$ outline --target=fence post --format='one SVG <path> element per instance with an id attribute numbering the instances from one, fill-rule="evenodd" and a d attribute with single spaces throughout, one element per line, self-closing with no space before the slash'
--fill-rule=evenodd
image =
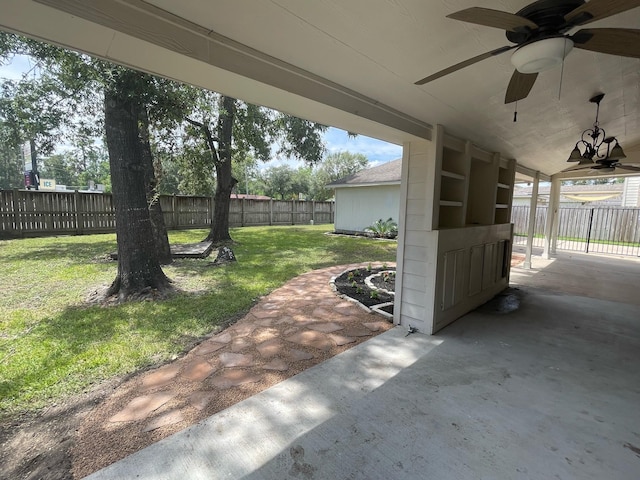
<path id="1" fill-rule="evenodd" d="M 74 197 L 76 209 L 76 233 L 80 236 L 83 232 L 83 220 L 84 222 L 83 210 L 80 194 L 77 189 L 74 194 Z"/>
<path id="2" fill-rule="evenodd" d="M 316 210 L 316 202 L 314 201 L 312 201 L 312 221 L 315 226 L 316 220 L 315 216 Z"/>
<path id="3" fill-rule="evenodd" d="M 294 225 L 295 225 L 295 218 L 294 214 L 295 208 L 295 200 L 292 200 L 291 205 L 291 224 Z"/>
<path id="4" fill-rule="evenodd" d="M 589 247 L 593 221 L 594 212 L 594 208 L 591 208 L 590 211 L 589 222 L 588 227 L 586 244 L 585 253 L 589 253 Z"/>
<path id="5" fill-rule="evenodd" d="M 245 225 L 245 198 L 242 198 L 241 201 L 241 227 L 244 227 Z"/>
<path id="6" fill-rule="evenodd" d="M 272 226 L 273 224 L 273 201 L 272 197 L 269 201 L 269 225 Z"/>
<path id="7" fill-rule="evenodd" d="M 20 204 L 19 199 L 19 195 L 20 193 L 18 189 L 13 189 L 12 201 L 13 205 L 13 212 L 15 229 L 19 234 L 21 238 L 23 235 L 23 229 L 22 225 L 21 216 L 19 213 Z"/>
<path id="8" fill-rule="evenodd" d="M 174 193 L 172 196 L 171 203 L 172 213 L 171 217 L 172 225 L 172 229 L 177 229 L 177 201 L 176 196 Z"/>

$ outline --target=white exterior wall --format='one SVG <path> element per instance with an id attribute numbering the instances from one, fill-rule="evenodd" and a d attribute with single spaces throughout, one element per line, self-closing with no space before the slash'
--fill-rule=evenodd
<path id="1" fill-rule="evenodd" d="M 627 207 L 636 207 L 640 206 L 640 177 L 626 177 L 624 183 L 624 188 L 623 193 L 622 206 Z"/>
<path id="2" fill-rule="evenodd" d="M 423 333 L 431 333 L 432 314 L 435 297 L 435 275 L 437 260 L 437 232 L 431 230 L 435 176 L 435 167 L 431 159 L 433 144 L 427 141 L 418 141 L 404 144 L 403 149 L 401 202 L 397 257 L 396 302 L 401 308 L 394 308 L 394 323 L 418 328 Z"/>
<path id="3" fill-rule="evenodd" d="M 376 221 L 380 219 L 386 220 L 391 217 L 397 223 L 399 219 L 400 185 L 379 185 L 377 186 L 347 187 L 335 189 L 336 210 L 335 215 L 335 230 L 341 232 L 362 232 Z"/>

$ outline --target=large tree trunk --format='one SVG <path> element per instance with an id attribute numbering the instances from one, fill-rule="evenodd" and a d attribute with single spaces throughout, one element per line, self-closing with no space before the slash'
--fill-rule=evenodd
<path id="1" fill-rule="evenodd" d="M 146 108 L 142 107 L 140 110 L 140 115 L 138 127 L 141 150 L 145 171 L 145 178 L 147 202 L 149 206 L 150 216 L 155 246 L 159 262 L 163 265 L 172 264 L 172 257 L 166 227 L 157 189 L 157 182 L 154 171 L 153 158 L 150 142 L 149 127 L 149 120 Z"/>
<path id="2" fill-rule="evenodd" d="M 105 90 L 105 129 L 110 162 L 110 169 L 116 220 L 116 229 L 118 249 L 118 273 L 107 293 L 108 296 L 117 294 L 120 300 L 150 294 L 154 290 L 162 292 L 170 287 L 170 282 L 162 270 L 156 251 L 146 194 L 146 172 L 139 134 L 138 125 L 140 106 L 136 100 L 127 95 Z"/>
<path id="3" fill-rule="evenodd" d="M 229 213 L 231 193 L 237 181 L 232 175 L 231 163 L 233 126 L 235 111 L 235 98 L 221 96 L 217 131 L 218 149 L 218 159 L 214 158 L 216 173 L 216 190 L 214 196 L 214 210 L 211 229 L 206 239 L 216 243 L 231 240 L 229 229 Z"/>

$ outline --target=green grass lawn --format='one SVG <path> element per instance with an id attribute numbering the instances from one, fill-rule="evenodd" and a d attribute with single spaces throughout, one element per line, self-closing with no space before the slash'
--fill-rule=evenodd
<path id="1" fill-rule="evenodd" d="M 115 235 L 100 235 L 0 241 L 0 261 L 2 266 L 0 283 L 0 417 L 37 409 L 66 396 L 81 392 L 96 382 L 174 358 L 196 339 L 210 332 L 226 321 L 246 312 L 257 299 L 294 277 L 309 270 L 351 262 L 395 261 L 396 242 L 323 235 L 331 226 L 318 225 L 298 227 L 252 227 L 232 230 L 232 236 L 237 243 L 233 248 L 238 260 L 237 264 L 220 267 L 207 266 L 213 259 L 179 260 L 163 269 L 183 292 L 165 301 L 153 302 L 138 302 L 106 307 L 86 305 L 85 300 L 89 293 L 109 284 L 115 276 L 117 264 L 104 259 L 106 254 L 116 250 Z M 190 243 L 200 241 L 208 233 L 203 230 L 170 232 L 170 243 Z"/>

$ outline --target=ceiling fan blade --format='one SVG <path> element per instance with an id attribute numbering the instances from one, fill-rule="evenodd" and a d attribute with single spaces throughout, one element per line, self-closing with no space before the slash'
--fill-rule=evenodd
<path id="1" fill-rule="evenodd" d="M 529 19 L 510 13 L 497 10 L 479 7 L 471 7 L 446 16 L 453 19 L 475 24 L 492 27 L 515 32 L 534 29 L 538 28 L 538 25 Z"/>
<path id="2" fill-rule="evenodd" d="M 505 96 L 505 104 L 511 103 L 523 99 L 527 97 L 531 90 L 537 78 L 538 73 L 524 74 L 515 69 L 508 86 Z"/>
<path id="3" fill-rule="evenodd" d="M 576 48 L 626 57 L 640 58 L 640 30 L 633 29 L 611 28 L 597 28 L 595 29 L 582 29 L 577 32 L 571 37 L 574 42 Z"/>
<path id="4" fill-rule="evenodd" d="M 566 22 L 575 25 L 582 25 L 596 21 L 634 8 L 640 6 L 640 0 L 591 0 L 586 3 L 566 14 L 564 18 Z"/>
<path id="5" fill-rule="evenodd" d="M 562 170 L 561 173 L 577 171 L 584 170 L 589 170 L 592 168 L 593 164 L 588 165 L 582 164 L 584 165 L 574 165 Z"/>
<path id="6" fill-rule="evenodd" d="M 631 165 L 617 165 L 616 168 L 617 169 L 630 172 L 640 172 L 640 167 Z"/>
<path id="7" fill-rule="evenodd" d="M 423 85 L 444 76 L 491 57 L 495 56 L 517 47 L 517 45 L 512 46 L 505 46 L 477 56 L 456 64 L 415 82 L 415 85 Z"/>

